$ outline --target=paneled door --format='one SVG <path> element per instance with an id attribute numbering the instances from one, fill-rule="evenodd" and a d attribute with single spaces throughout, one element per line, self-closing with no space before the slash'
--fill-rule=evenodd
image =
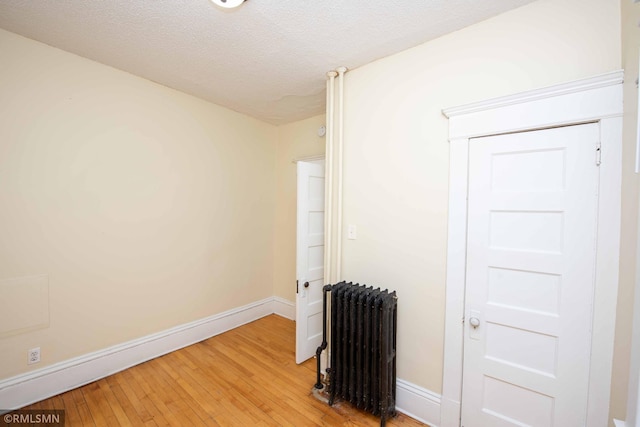
<path id="1" fill-rule="evenodd" d="M 508 426 L 582 427 L 586 424 L 593 306 L 598 183 L 599 128 L 597 124 L 579 125 L 472 139 L 469 144 L 468 228 L 462 411 L 461 425 L 465 427 Z"/>
<path id="2" fill-rule="evenodd" d="M 297 177 L 297 261 L 296 332 L 296 362 L 301 363 L 315 355 L 315 351 L 322 341 L 322 319 L 323 299 L 322 290 L 324 283 L 324 183 L 324 161 L 317 162 L 297 162 Z"/>

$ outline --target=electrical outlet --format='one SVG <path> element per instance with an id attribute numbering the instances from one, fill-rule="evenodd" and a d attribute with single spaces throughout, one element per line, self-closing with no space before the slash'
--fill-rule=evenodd
<path id="1" fill-rule="evenodd" d="M 40 347 L 39 347 L 28 350 L 28 364 L 32 364 L 39 363 L 40 361 Z"/>

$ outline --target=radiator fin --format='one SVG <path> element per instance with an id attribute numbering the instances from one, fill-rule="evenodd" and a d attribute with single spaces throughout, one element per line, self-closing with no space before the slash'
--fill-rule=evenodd
<path id="1" fill-rule="evenodd" d="M 331 360 L 330 367 L 329 404 L 333 404 L 336 398 L 349 402 L 361 409 L 381 417 L 381 425 L 385 425 L 386 418 L 395 415 L 396 383 L 396 345 L 397 299 L 396 293 L 352 283 L 341 282 L 331 287 Z"/>

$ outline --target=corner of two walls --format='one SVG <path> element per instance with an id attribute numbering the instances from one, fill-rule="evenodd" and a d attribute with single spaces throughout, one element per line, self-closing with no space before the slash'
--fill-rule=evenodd
<path id="1" fill-rule="evenodd" d="M 325 115 L 321 114 L 313 117 L 278 127 L 278 141 L 276 159 L 276 191 L 274 255 L 275 259 L 274 268 L 274 295 L 286 303 L 295 305 L 296 297 L 295 289 L 296 273 L 296 258 L 297 168 L 293 160 L 325 154 L 325 137 L 319 137 L 317 131 L 319 127 L 325 125 Z"/>
<path id="2" fill-rule="evenodd" d="M 611 412 L 614 418 L 625 420 L 628 426 L 638 426 L 637 402 L 638 396 L 638 376 L 640 372 L 640 296 L 637 291 L 640 287 L 640 271 L 638 264 L 640 257 L 638 250 L 640 244 L 639 231 L 640 176 L 635 172 L 637 142 L 638 94 L 636 83 L 639 74 L 640 32 L 640 5 L 630 0 L 621 0 L 622 67 L 625 71 L 624 92 L 622 191 L 621 243 L 620 250 L 620 274 L 617 311 L 613 377 L 611 387 Z"/>

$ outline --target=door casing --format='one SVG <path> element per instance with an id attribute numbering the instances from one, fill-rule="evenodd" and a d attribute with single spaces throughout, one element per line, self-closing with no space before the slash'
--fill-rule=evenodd
<path id="1" fill-rule="evenodd" d="M 462 384 L 464 299 L 467 244 L 466 240 L 468 177 L 468 151 L 471 138 L 583 123 L 598 123 L 600 131 L 601 152 L 593 154 L 600 159 L 600 195 L 598 203 L 598 223 L 594 307 L 587 421 L 587 427 L 608 425 L 617 296 L 620 231 L 621 193 L 622 116 L 623 112 L 622 95 L 623 71 L 616 71 L 586 79 L 444 110 L 443 114 L 449 119 L 450 167 L 449 178 L 449 223 L 448 234 L 443 387 L 441 403 L 441 427 L 460 426 Z"/>

